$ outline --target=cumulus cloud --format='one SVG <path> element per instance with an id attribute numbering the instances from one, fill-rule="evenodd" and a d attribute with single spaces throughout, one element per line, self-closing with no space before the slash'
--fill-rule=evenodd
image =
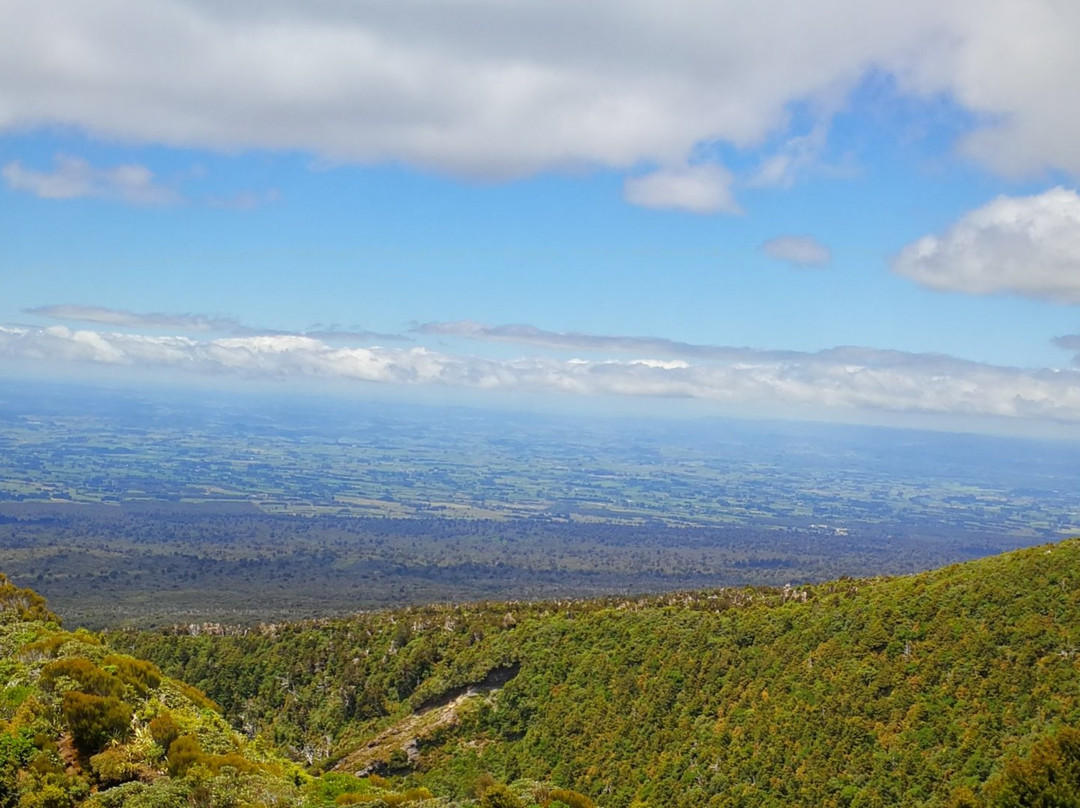
<path id="1" fill-rule="evenodd" d="M 844 347 L 816 353 L 740 351 L 739 361 L 691 362 L 643 356 L 624 360 L 538 357 L 507 360 L 455 355 L 421 348 L 335 347 L 309 336 L 259 335 L 200 340 L 181 336 L 153 336 L 74 330 L 59 325 L 41 329 L 0 326 L 0 359 L 45 363 L 74 362 L 135 368 L 161 368 L 207 375 L 290 379 L 315 378 L 409 385 L 427 385 L 574 395 L 689 398 L 720 403 L 785 405 L 793 409 L 805 407 L 1051 419 L 1064 422 L 1080 422 L 1080 370 L 1025 370 L 974 363 L 943 356 Z"/>
<path id="2" fill-rule="evenodd" d="M 760 248 L 765 254 L 774 259 L 796 265 L 810 267 L 822 267 L 831 263 L 832 253 L 830 248 L 810 236 L 785 235 L 777 237 L 764 242 Z"/>
<path id="3" fill-rule="evenodd" d="M 984 206 L 968 213 L 941 235 L 928 235 L 905 247 L 893 262 L 893 270 L 931 289 L 976 294 L 1010 293 L 1027 297 L 1069 304 L 1080 303 L 1080 197 L 1073 191 L 1058 187 L 1039 195 L 1024 197 L 1000 196 Z"/>
<path id="4" fill-rule="evenodd" d="M 249 330 L 233 318 L 213 317 L 199 314 L 139 313 L 127 310 L 69 304 L 57 304 L 23 309 L 23 313 L 64 321 L 93 323 L 134 328 L 173 329 L 196 332 L 221 331 L 228 332 Z"/>
<path id="5" fill-rule="evenodd" d="M 519 176 L 543 170 L 600 166 L 622 170 L 687 163 L 712 143 L 757 147 L 770 135 L 787 135 L 790 104 L 808 101 L 813 109 L 833 109 L 870 70 L 892 75 L 903 92 L 918 96 L 949 96 L 985 123 L 964 142 L 966 153 L 1004 171 L 1029 171 L 1051 166 L 1080 174 L 1080 114 L 1065 76 L 1080 74 L 1080 5 L 1052 0 L 912 0 L 902 3 L 868 3 L 861 0 L 774 0 L 768 3 L 630 0 L 549 0 L 545 3 L 408 0 L 303 3 L 187 0 L 84 2 L 80 0 L 8 0 L 0 5 L 0 131 L 50 125 L 75 126 L 104 137 L 188 147 L 299 150 L 331 160 L 362 162 L 398 161 L 446 172 L 488 178 Z M 766 183 L 785 185 L 806 155 L 815 160 L 817 144 L 794 141 L 761 174 Z"/>
<path id="6" fill-rule="evenodd" d="M 25 191 L 41 198 L 58 199 L 93 198 L 115 200 L 142 206 L 157 206 L 173 204 L 180 201 L 181 197 L 175 190 L 155 182 L 154 173 L 144 166 L 136 164 L 128 164 L 107 168 L 95 168 L 87 160 L 67 155 L 56 155 L 52 172 L 41 172 L 26 168 L 18 161 L 8 162 L 0 171 L 7 185 L 14 190 Z"/>
<path id="7" fill-rule="evenodd" d="M 732 176 L 727 170 L 715 164 L 706 163 L 692 166 L 660 169 L 639 177 L 628 178 L 624 184 L 624 198 L 632 204 L 655 209 L 678 209 L 701 214 L 718 212 L 739 213 L 740 209 L 734 200 L 731 188 Z"/>

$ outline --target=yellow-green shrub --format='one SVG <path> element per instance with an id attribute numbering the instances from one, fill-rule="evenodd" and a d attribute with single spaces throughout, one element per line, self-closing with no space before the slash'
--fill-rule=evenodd
<path id="1" fill-rule="evenodd" d="M 75 745 L 82 754 L 89 756 L 101 751 L 111 740 L 122 741 L 128 737 L 133 708 L 118 699 L 111 697 L 102 697 L 77 691 L 69 691 L 64 694 L 61 708 L 64 720 L 70 731 Z"/>

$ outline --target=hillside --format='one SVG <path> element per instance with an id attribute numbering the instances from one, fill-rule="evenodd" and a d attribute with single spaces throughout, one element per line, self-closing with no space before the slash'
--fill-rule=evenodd
<path id="1" fill-rule="evenodd" d="M 459 803 L 433 797 L 427 789 L 400 787 L 383 778 L 331 773 L 314 778 L 260 739 L 249 739 L 230 728 L 214 703 L 193 687 L 163 675 L 154 664 L 115 652 L 101 636 L 85 631 L 65 632 L 39 595 L 16 587 L 0 574 L 0 776 L 0 808 L 178 808 L 258 808 L 265 805 L 311 808 L 364 804 L 372 808 L 405 805 L 451 808 Z M 468 803 L 489 808 L 591 806 L 582 796 L 541 783 L 517 782 L 511 788 L 489 779 L 473 785 L 479 799 Z"/>
<path id="2" fill-rule="evenodd" d="M 803 589 L 738 589 L 626 600 L 432 607 L 233 633 L 226 630 L 119 635 L 112 641 L 201 687 L 218 701 L 236 726 L 262 730 L 298 759 L 401 776 L 409 784 L 463 798 L 478 778 L 553 780 L 614 806 L 845 805 L 1043 804 L 1013 799 L 1016 781 L 1035 782 L 1077 757 L 1071 728 L 1080 724 L 1080 541 L 1072 540 L 903 578 L 833 582 Z M 484 686 L 500 670 L 505 681 Z"/>

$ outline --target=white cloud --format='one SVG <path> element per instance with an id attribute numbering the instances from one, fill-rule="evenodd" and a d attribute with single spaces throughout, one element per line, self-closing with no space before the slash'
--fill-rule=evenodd
<path id="1" fill-rule="evenodd" d="M 8 186 L 14 190 L 25 191 L 42 198 L 57 199 L 94 198 L 117 200 L 136 205 L 153 206 L 173 204 L 181 200 L 175 190 L 156 183 L 153 172 L 144 166 L 136 164 L 127 164 L 104 169 L 91 166 L 86 160 L 66 155 L 57 155 L 54 160 L 55 166 L 53 172 L 39 172 L 25 167 L 18 161 L 8 162 L 0 172 Z"/>
<path id="2" fill-rule="evenodd" d="M 678 209 L 701 214 L 718 212 L 739 213 L 740 209 L 734 200 L 731 189 L 732 179 L 731 173 L 717 164 L 705 163 L 692 166 L 660 169 L 639 177 L 628 178 L 624 184 L 624 198 L 632 204 L 655 209 Z"/>
<path id="3" fill-rule="evenodd" d="M 764 242 L 761 246 L 761 250 L 771 258 L 800 266 L 815 267 L 820 267 L 828 265 L 832 259 L 831 249 L 810 236 L 785 235 L 777 237 Z"/>
<path id="4" fill-rule="evenodd" d="M 952 42 L 931 58 L 919 59 L 909 72 L 919 88 L 936 88 L 951 93 L 961 104 L 987 122 L 966 138 L 962 148 L 971 156 L 1004 173 L 1022 175 L 1057 167 L 1080 177 L 1080 151 L 1075 147 L 1080 131 L 1080 108 L 1075 102 L 1075 92 L 1063 78 L 1080 72 L 1080 50 L 1075 46 L 1080 32 L 1080 4 L 1050 0 L 994 0 L 988 3 L 954 1 L 946 7 L 953 20 Z"/>
<path id="5" fill-rule="evenodd" d="M 464 0 L 328 0 L 319 3 L 185 0 L 83 2 L 79 0 L 8 0 L 0 5 L 0 131 L 52 125 L 75 126 L 107 138 L 217 149 L 301 150 L 331 160 L 359 162 L 397 161 L 457 174 L 498 179 L 550 169 L 684 164 L 712 143 L 757 147 L 770 135 L 788 137 L 789 105 L 806 101 L 825 123 L 869 70 L 893 75 L 908 94 L 950 96 L 986 123 L 965 142 L 967 153 L 1003 171 L 1030 171 L 1052 166 L 1080 175 L 1080 110 L 1066 76 L 1080 74 L 1080 5 L 1056 0 L 910 0 L 903 2 L 771 0 L 766 3 L 717 2 L 713 0 L 550 0 L 543 2 Z M 761 182 L 785 184 L 820 153 L 820 141 L 795 138 L 759 173 Z"/>
<path id="6" fill-rule="evenodd" d="M 905 247 L 893 262 L 893 270 L 931 289 L 976 294 L 1010 293 L 1032 298 L 1072 304 L 1080 303 L 1080 197 L 1073 191 L 1058 187 L 1040 195 L 1025 197 L 1000 197 L 968 213 L 941 235 L 928 235 Z"/>
<path id="7" fill-rule="evenodd" d="M 128 367 L 134 369 L 160 368 L 206 375 L 290 379 L 307 378 L 577 395 L 684 398 L 747 405 L 781 405 L 797 410 L 808 407 L 847 411 L 864 410 L 1043 419 L 1080 424 L 1080 370 L 1025 370 L 967 362 L 949 357 L 859 348 L 839 348 L 817 353 L 737 351 L 739 361 L 665 361 L 646 356 L 625 360 L 558 359 L 542 357 L 507 360 L 455 355 L 420 348 L 334 347 L 311 337 L 292 335 L 241 336 L 201 341 L 187 337 L 105 333 L 55 326 L 42 329 L 0 326 L 0 360 L 47 363 L 66 362 Z"/>

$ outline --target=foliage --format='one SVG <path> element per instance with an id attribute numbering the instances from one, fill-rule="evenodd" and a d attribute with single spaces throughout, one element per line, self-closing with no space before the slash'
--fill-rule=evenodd
<path id="1" fill-rule="evenodd" d="M 99 697 L 119 697 L 123 695 L 123 683 L 111 674 L 103 670 L 86 658 L 78 657 L 69 657 L 50 663 L 42 668 L 39 681 L 41 686 L 47 690 L 53 690 L 59 680 L 66 678 L 72 680 L 80 691 Z"/>
<path id="2" fill-rule="evenodd" d="M 837 581 L 803 589 L 728 589 L 631 599 L 435 606 L 239 632 L 130 634 L 88 641 L 45 621 L 0 621 L 0 671 L 8 681 L 0 706 L 0 808 L 216 806 L 450 805 L 448 799 L 473 808 L 634 808 L 913 805 L 989 808 L 1080 805 L 1080 539 L 904 578 Z M 273 750 L 265 740 L 276 741 L 297 759 L 342 769 L 314 778 Z M 173 678 L 178 673 L 209 689 L 243 733 L 230 730 L 200 691 Z M 354 775 L 380 767 L 388 777 Z"/>
<path id="3" fill-rule="evenodd" d="M 335 772 L 316 779 L 288 761 L 261 738 L 249 739 L 229 728 L 207 697 L 193 687 L 165 676 L 153 663 L 117 652 L 98 636 L 84 631 L 65 632 L 52 622 L 0 620 L 0 673 L 7 681 L 0 699 L 0 808 L 176 808 L 181 805 L 214 808 L 261 808 L 268 805 L 295 808 L 330 808 L 338 803 L 367 802 L 374 808 L 409 805 L 452 808 L 448 801 L 436 799 L 426 787 L 399 783 L 374 775 L 362 778 Z M 20 602 L 37 603 L 34 598 L 23 593 Z"/>
<path id="4" fill-rule="evenodd" d="M 70 730 L 74 744 L 84 755 L 89 756 L 101 751 L 110 742 L 122 742 L 128 736 L 133 711 L 131 706 L 113 697 L 103 697 L 72 690 L 64 693 L 62 700 L 62 712 L 64 720 Z"/>
<path id="5" fill-rule="evenodd" d="M 355 772 L 356 750 L 383 748 L 389 765 L 395 734 L 440 705 L 455 703 L 456 718 L 421 736 L 408 781 L 460 798 L 468 797 L 478 776 L 487 770 L 506 783 L 525 777 L 556 782 L 609 806 L 670 806 L 924 804 L 960 803 L 967 792 L 978 796 L 1012 750 L 1028 748 L 1055 726 L 1080 726 L 1080 541 L 1070 541 L 903 578 L 837 581 L 805 588 L 719 590 L 637 598 L 412 608 L 357 617 L 220 633 L 161 632 L 128 635 L 129 649 L 206 688 L 236 723 L 262 730 L 295 756 Z M 496 671 L 508 671 L 506 680 L 484 685 Z"/>
<path id="6" fill-rule="evenodd" d="M 112 669 L 123 682 L 134 689 L 140 695 L 144 695 L 149 691 L 155 689 L 160 685 L 162 676 L 156 666 L 149 662 L 124 655 L 110 654 L 103 659 L 102 664 L 108 669 Z"/>
<path id="7" fill-rule="evenodd" d="M 48 609 L 44 598 L 32 590 L 25 588 L 16 587 L 4 574 L 0 572 L 0 621 L 6 620 L 25 621 L 41 621 L 59 623 L 59 619 Z"/>
<path id="8" fill-rule="evenodd" d="M 167 712 L 163 712 L 149 721 L 148 729 L 152 738 L 162 751 L 167 753 L 172 743 L 180 737 L 181 732 L 180 728 L 171 714 Z"/>
<path id="9" fill-rule="evenodd" d="M 14 805 L 18 795 L 18 771 L 28 764 L 37 751 L 32 742 L 32 734 L 24 728 L 15 732 L 0 732 L 0 808 L 8 808 Z"/>
<path id="10" fill-rule="evenodd" d="M 990 808 L 1077 808 L 1080 804 L 1080 729 L 1066 728 L 1037 742 L 1025 757 L 1010 756 L 1001 772 L 988 783 L 985 790 L 986 805 Z"/>
<path id="11" fill-rule="evenodd" d="M 495 784 L 485 789 L 480 799 L 480 808 L 524 808 L 524 804 L 520 798 L 508 787 L 502 784 Z"/>

